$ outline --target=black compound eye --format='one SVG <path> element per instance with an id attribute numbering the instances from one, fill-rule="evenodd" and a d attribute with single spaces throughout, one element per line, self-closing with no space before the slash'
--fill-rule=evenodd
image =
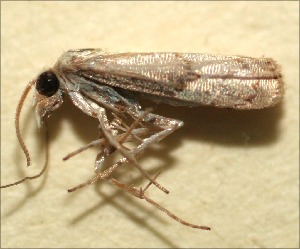
<path id="1" fill-rule="evenodd" d="M 37 90 L 39 94 L 44 95 L 48 97 L 50 97 L 56 93 L 58 91 L 59 87 L 59 82 L 56 76 L 53 72 L 49 71 L 45 71 L 47 72 L 43 72 L 38 78 L 36 82 L 36 90 Z"/>

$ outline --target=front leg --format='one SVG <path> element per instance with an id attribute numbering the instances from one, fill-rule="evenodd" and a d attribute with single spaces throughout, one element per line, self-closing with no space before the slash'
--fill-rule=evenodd
<path id="1" fill-rule="evenodd" d="M 106 139 L 108 140 L 109 145 L 111 145 L 116 149 L 120 151 L 123 156 L 127 158 L 128 161 L 132 163 L 137 164 L 137 163 L 134 157 L 124 146 L 115 139 L 113 132 L 109 123 L 108 120 L 105 109 L 100 107 L 97 117 L 99 121 L 99 126 Z"/>
<path id="2" fill-rule="evenodd" d="M 113 153 L 116 149 L 116 148 L 112 146 L 107 141 L 104 143 L 99 144 L 100 148 L 100 152 L 97 155 L 95 162 L 95 167 L 94 169 L 96 173 L 99 172 L 106 158 Z M 122 132 L 126 132 L 128 128 L 127 126 L 116 114 L 112 113 L 114 117 L 112 121 L 111 121 L 109 125 L 107 121 L 106 124 L 106 129 L 110 128 L 114 138 L 118 136 L 120 131 Z M 103 137 L 101 130 L 100 132 L 100 137 Z M 124 140 L 122 141 L 118 140 L 119 143 L 122 144 Z M 98 129 L 101 129 L 100 125 Z"/>

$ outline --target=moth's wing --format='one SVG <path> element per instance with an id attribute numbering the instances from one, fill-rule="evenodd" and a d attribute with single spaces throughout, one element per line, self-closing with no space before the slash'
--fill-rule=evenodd
<path id="1" fill-rule="evenodd" d="M 258 59 L 246 57 L 203 54 L 181 53 L 108 53 L 98 50 L 85 50 L 83 51 L 70 51 L 65 54 L 65 59 L 64 64 L 73 68 L 74 72 L 84 78 L 99 84 L 103 84 L 145 94 L 159 100 L 173 104 L 184 105 L 213 105 L 221 107 L 253 109 L 260 108 L 276 104 L 281 98 L 283 89 L 280 71 L 275 61 L 267 58 L 262 58 Z"/>

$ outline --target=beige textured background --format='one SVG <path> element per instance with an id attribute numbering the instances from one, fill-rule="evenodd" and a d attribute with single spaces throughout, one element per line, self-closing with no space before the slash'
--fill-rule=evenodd
<path id="1" fill-rule="evenodd" d="M 1 247 L 10 247 L 206 247 L 299 247 L 299 241 L 299 195 L 298 157 L 299 153 L 299 15 L 299 3 L 295 2 L 38 2 L 1 2 L 1 183 L 5 184 L 34 173 L 40 169 L 43 161 L 43 139 L 37 130 L 34 114 L 29 99 L 21 119 L 22 134 L 32 154 L 33 166 L 26 170 L 24 155 L 20 151 L 14 129 L 14 116 L 16 104 L 26 84 L 42 70 L 52 65 L 64 50 L 78 48 L 102 48 L 111 51 L 167 51 L 213 53 L 245 55 L 254 57 L 269 56 L 277 60 L 282 66 L 285 81 L 286 93 L 282 104 L 274 108 L 258 111 L 243 111 L 221 110 L 205 107 L 195 109 L 160 106 L 157 113 L 183 120 L 186 125 L 156 147 L 149 150 L 141 160 L 141 165 L 152 172 L 163 169 L 159 181 L 172 192 L 167 197 L 152 187 L 148 194 L 187 221 L 210 226 L 212 231 L 201 231 L 185 227 L 173 221 L 154 208 L 105 184 L 96 184 L 70 195 L 65 190 L 79 183 L 92 174 L 95 151 L 84 152 L 66 163 L 61 161 L 63 156 L 96 137 L 97 122 L 81 113 L 68 102 L 50 118 L 49 127 L 51 139 L 50 168 L 46 177 L 9 189 L 1 190 Z M 129 166 L 124 173 L 123 179 L 131 180 L 135 173 Z"/>

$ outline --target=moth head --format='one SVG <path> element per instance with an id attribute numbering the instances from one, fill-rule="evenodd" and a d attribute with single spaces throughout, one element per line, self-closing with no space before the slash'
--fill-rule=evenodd
<path id="1" fill-rule="evenodd" d="M 34 102 L 37 121 L 38 127 L 42 125 L 44 120 L 51 115 L 51 113 L 60 107 L 63 103 L 62 92 L 60 88 L 60 83 L 58 77 L 53 71 L 49 70 L 40 74 L 37 78 L 35 82 L 35 89 L 36 89 L 34 98 Z"/>

